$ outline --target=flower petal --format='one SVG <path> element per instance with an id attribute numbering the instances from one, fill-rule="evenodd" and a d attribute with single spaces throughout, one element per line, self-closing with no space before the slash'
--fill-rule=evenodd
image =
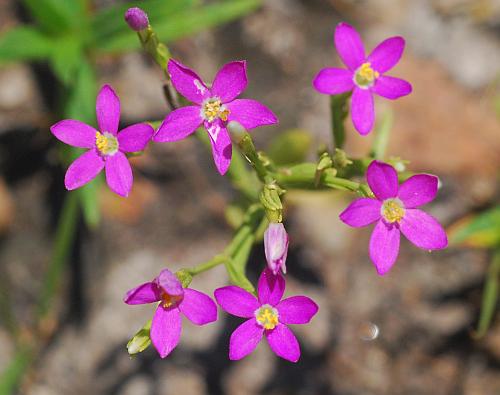
<path id="1" fill-rule="evenodd" d="M 278 120 L 275 114 L 269 109 L 258 101 L 249 99 L 236 99 L 225 105 L 229 111 L 228 121 L 235 121 L 239 123 L 247 130 L 266 125 L 270 125 L 278 123 Z"/>
<path id="2" fill-rule="evenodd" d="M 120 100 L 110 85 L 104 85 L 98 94 L 96 102 L 96 116 L 100 132 L 107 132 L 116 135 L 118 130 L 120 115 Z"/>
<path id="3" fill-rule="evenodd" d="M 197 325 L 204 325 L 217 320 L 217 307 L 210 297 L 199 291 L 187 288 L 184 291 L 184 297 L 179 306 L 179 310 L 193 323 Z"/>
<path id="4" fill-rule="evenodd" d="M 404 80 L 395 77 L 385 76 L 380 76 L 376 81 L 372 89 L 373 92 L 380 96 L 393 100 L 398 98 L 409 94 L 412 92 L 412 88 L 411 84 Z"/>
<path id="5" fill-rule="evenodd" d="M 418 209 L 407 209 L 404 216 L 400 222 L 400 230 L 413 244 L 420 248 L 429 250 L 444 249 L 448 244 L 447 236 L 444 229 L 434 217 Z"/>
<path id="6" fill-rule="evenodd" d="M 212 147 L 212 151 L 215 164 L 220 174 L 223 175 L 227 172 L 231 162 L 232 152 L 232 143 L 228 132 L 226 128 L 220 120 L 215 121 L 210 123 L 205 121 L 205 126 L 209 134 Z"/>
<path id="7" fill-rule="evenodd" d="M 343 93 L 351 90 L 354 88 L 353 75 L 353 71 L 339 68 L 324 68 L 318 73 L 313 81 L 314 88 L 320 93 L 332 95 Z"/>
<path id="8" fill-rule="evenodd" d="M 375 116 L 374 109 L 374 103 L 372 94 L 370 90 L 357 87 L 355 87 L 351 99 L 351 116 L 354 127 L 361 135 L 366 135 L 372 130 L 374 123 Z"/>
<path id="9" fill-rule="evenodd" d="M 266 260 L 269 268 L 276 276 L 281 267 L 283 273 L 286 273 L 286 260 L 288 251 L 289 241 L 288 235 L 282 223 L 270 223 L 264 234 L 264 244 Z"/>
<path id="10" fill-rule="evenodd" d="M 396 170 L 390 165 L 379 161 L 373 160 L 368 167 L 366 175 L 367 181 L 372 191 L 379 200 L 384 200 L 390 198 L 396 197 L 398 193 L 398 178 Z"/>
<path id="11" fill-rule="evenodd" d="M 202 123 L 200 112 L 201 111 L 199 106 L 187 106 L 175 110 L 169 113 L 153 138 L 153 141 L 158 142 L 169 142 L 181 140 L 193 133 Z"/>
<path id="12" fill-rule="evenodd" d="M 160 306 L 156 309 L 152 322 L 150 332 L 150 337 L 153 344 L 162 358 L 164 358 L 169 355 L 174 348 L 178 345 L 180 339 L 182 327 L 181 322 L 182 324 L 180 312 L 178 308 L 171 308 L 167 309 Z"/>
<path id="13" fill-rule="evenodd" d="M 119 132 L 117 137 L 119 144 L 119 149 L 123 152 L 135 152 L 144 150 L 148 143 L 151 139 L 154 132 L 154 129 L 149 125 L 145 123 L 140 123 L 138 124 L 130 125 Z"/>
<path id="14" fill-rule="evenodd" d="M 69 119 L 60 121 L 52 126 L 50 129 L 54 136 L 61 141 L 72 146 L 82 148 L 92 148 L 95 146 L 97 130 L 81 121 Z"/>
<path id="15" fill-rule="evenodd" d="M 128 160 L 125 154 L 119 151 L 112 155 L 107 157 L 105 162 L 106 180 L 109 187 L 112 191 L 121 196 L 127 197 L 131 189 L 133 181 L 132 169 Z"/>
<path id="16" fill-rule="evenodd" d="M 222 103 L 227 103 L 233 100 L 241 94 L 246 88 L 248 84 L 246 72 L 246 61 L 235 61 L 226 64 L 220 69 L 214 79 L 211 89 L 212 96 L 218 97 Z"/>
<path id="17" fill-rule="evenodd" d="M 354 227 L 363 227 L 372 223 L 381 217 L 380 211 L 381 207 L 381 202 L 378 200 L 370 198 L 360 198 L 355 200 L 340 214 L 339 218 L 348 225 Z"/>
<path id="18" fill-rule="evenodd" d="M 365 60 L 365 56 L 364 47 L 359 33 L 351 26 L 345 22 L 341 22 L 335 29 L 334 38 L 335 46 L 343 63 L 352 70 L 357 69 Z"/>
<path id="19" fill-rule="evenodd" d="M 229 348 L 229 360 L 237 360 L 241 359 L 254 351 L 254 350 L 262 338 L 264 330 L 262 327 L 257 324 L 255 319 L 249 319 L 236 328 L 230 337 Z"/>
<path id="20" fill-rule="evenodd" d="M 413 208 L 421 206 L 434 200 L 437 194 L 438 184 L 438 177 L 426 174 L 418 174 L 409 178 L 399 186 L 398 198 L 403 202 L 405 208 Z"/>
<path id="21" fill-rule="evenodd" d="M 293 333 L 286 325 L 279 323 L 274 329 L 266 332 L 266 337 L 268 341 L 270 347 L 274 352 L 275 354 L 284 359 L 295 363 L 299 360 L 301 352 L 300 350 L 300 346 L 297 339 Z"/>
<path id="22" fill-rule="evenodd" d="M 154 281 L 163 291 L 169 295 L 174 296 L 179 296 L 184 294 L 184 289 L 181 283 L 176 275 L 167 269 L 163 269 L 158 276 Z"/>
<path id="23" fill-rule="evenodd" d="M 370 257 L 376 268 L 379 275 L 383 275 L 387 273 L 395 262 L 399 253 L 400 237 L 400 230 L 393 224 L 386 224 L 384 221 L 380 220 L 375 227 L 371 236 L 369 246 L 369 251 Z"/>
<path id="24" fill-rule="evenodd" d="M 255 296 L 240 287 L 234 286 L 228 286 L 219 288 L 214 291 L 214 295 L 217 302 L 221 308 L 230 314 L 240 317 L 247 318 L 253 317 L 255 312 L 260 306 L 260 305 Z"/>
<path id="25" fill-rule="evenodd" d="M 66 172 L 65 179 L 65 187 L 69 190 L 73 190 L 82 186 L 90 181 L 97 176 L 97 174 L 104 168 L 104 160 L 99 155 L 95 149 L 93 149 L 86 152 L 76 159 L 69 167 Z"/>
<path id="26" fill-rule="evenodd" d="M 380 43 L 371 53 L 366 60 L 370 63 L 372 68 L 382 74 L 395 66 L 399 61 L 403 53 L 405 45 L 405 41 L 401 36 L 396 36 L 387 39 Z"/>
<path id="27" fill-rule="evenodd" d="M 281 299 L 284 293 L 285 289 L 285 280 L 281 274 L 274 275 L 271 270 L 265 269 L 262 273 L 259 279 L 258 286 L 258 297 L 260 304 L 269 304 L 273 306 L 277 305 Z"/>
<path id="28" fill-rule="evenodd" d="M 124 298 L 124 303 L 131 305 L 152 303 L 160 300 L 160 297 L 158 287 L 154 282 L 148 282 L 138 286 L 138 287 L 128 290 Z"/>
<path id="29" fill-rule="evenodd" d="M 284 324 L 307 324 L 317 312 L 319 308 L 313 300 L 305 296 L 295 296 L 282 300 L 276 307 L 279 314 L 279 321 Z"/>
<path id="30" fill-rule="evenodd" d="M 210 95 L 210 92 L 199 76 L 192 70 L 174 59 L 170 59 L 168 65 L 168 70 L 174 87 L 180 94 L 190 101 L 197 104 L 201 104 L 204 99 Z"/>

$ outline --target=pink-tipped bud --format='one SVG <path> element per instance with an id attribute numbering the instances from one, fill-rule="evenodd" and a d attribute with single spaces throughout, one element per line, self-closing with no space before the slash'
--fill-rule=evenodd
<path id="1" fill-rule="evenodd" d="M 271 223 L 264 234 L 264 240 L 265 254 L 269 270 L 270 269 L 276 276 L 280 269 L 286 274 L 286 261 L 288 249 L 289 239 L 283 224 L 281 223 Z"/>
<path id="2" fill-rule="evenodd" d="M 144 30 L 148 27 L 149 23 L 148 17 L 146 13 L 141 9 L 137 7 L 132 7 L 127 10 L 125 14 L 125 20 L 131 29 L 138 31 Z"/>

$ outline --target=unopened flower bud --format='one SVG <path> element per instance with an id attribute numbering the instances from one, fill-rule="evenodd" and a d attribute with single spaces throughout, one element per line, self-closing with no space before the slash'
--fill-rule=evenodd
<path id="1" fill-rule="evenodd" d="M 127 349 L 130 356 L 135 355 L 143 351 L 148 348 L 151 343 L 150 334 L 150 330 L 152 322 L 153 321 L 149 320 L 129 341 L 127 345 Z"/>
<path id="2" fill-rule="evenodd" d="M 281 223 L 271 223 L 264 234 L 264 240 L 265 254 L 269 270 L 270 269 L 276 276 L 280 269 L 286 274 L 286 261 L 288 249 L 289 239 L 283 224 Z"/>
<path id="3" fill-rule="evenodd" d="M 125 14 L 125 20 L 131 29 L 135 31 L 140 31 L 145 29 L 149 26 L 149 22 L 147 14 L 141 9 L 137 7 L 132 7 L 127 10 Z"/>

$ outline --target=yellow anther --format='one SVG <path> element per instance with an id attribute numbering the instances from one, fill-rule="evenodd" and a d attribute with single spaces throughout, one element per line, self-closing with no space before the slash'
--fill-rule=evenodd
<path id="1" fill-rule="evenodd" d="M 182 300 L 182 295 L 170 295 L 164 292 L 162 292 L 161 298 L 161 302 L 162 306 L 167 308 L 172 306 L 175 304 L 176 304 Z"/>
<path id="2" fill-rule="evenodd" d="M 95 139 L 96 137 L 96 146 L 99 152 L 104 155 L 112 155 L 118 151 L 118 141 L 116 137 L 109 133 L 105 132 L 104 133 L 96 132 Z"/>
<path id="3" fill-rule="evenodd" d="M 276 309 L 271 306 L 266 304 L 262 306 L 256 310 L 255 315 L 257 321 L 264 329 L 268 330 L 273 329 L 277 326 L 278 322 L 278 313 Z"/>
<path id="4" fill-rule="evenodd" d="M 370 61 L 362 64 L 356 72 L 355 77 L 355 81 L 358 86 L 365 87 L 371 86 L 376 79 L 380 76 L 379 72 L 375 71 L 371 66 Z"/>
<path id="5" fill-rule="evenodd" d="M 224 121 L 227 121 L 229 113 L 229 110 L 223 106 L 220 100 L 216 99 L 209 99 L 204 103 L 202 111 L 204 118 L 210 122 L 212 122 L 216 119 L 219 118 Z"/>
<path id="6" fill-rule="evenodd" d="M 383 217 L 387 222 L 391 223 L 398 222 L 404 217 L 405 213 L 405 209 L 402 202 L 398 198 L 389 199 L 385 200 L 383 204 L 382 203 L 381 213 Z"/>

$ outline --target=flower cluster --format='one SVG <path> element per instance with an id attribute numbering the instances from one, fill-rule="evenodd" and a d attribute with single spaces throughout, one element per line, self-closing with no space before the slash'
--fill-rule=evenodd
<path id="1" fill-rule="evenodd" d="M 68 167 L 65 178 L 65 187 L 70 191 L 85 185 L 104 168 L 108 187 L 118 195 L 127 196 L 132 188 L 133 178 L 127 154 L 144 150 L 149 142 L 173 142 L 184 139 L 203 126 L 208 134 L 215 166 L 222 176 L 229 170 L 232 156 L 232 144 L 229 127 L 232 122 L 248 130 L 277 123 L 278 119 L 272 111 L 256 100 L 238 98 L 248 85 L 245 61 L 234 61 L 226 64 L 219 70 L 211 84 L 207 84 L 191 69 L 173 58 L 162 64 L 174 89 L 193 105 L 173 108 L 156 131 L 147 123 L 134 124 L 119 130 L 120 100 L 110 86 L 104 85 L 97 96 L 96 109 L 98 129 L 77 120 L 63 120 L 52 126 L 51 131 L 57 139 L 74 147 L 88 149 Z M 296 363 L 300 356 L 300 345 L 288 325 L 309 323 L 318 310 L 318 306 L 307 296 L 296 296 L 283 299 L 289 238 L 282 221 L 281 195 L 285 193 L 285 186 L 279 184 L 278 169 L 262 160 L 263 156 L 256 152 L 252 142 L 246 145 L 250 152 L 243 150 L 242 138 L 238 143 L 245 156 L 254 167 L 262 184 L 260 204 L 268 216 L 269 225 L 264 233 L 264 244 L 267 267 L 259 277 L 256 295 L 234 284 L 214 290 L 214 297 L 219 306 L 228 313 L 246 319 L 232 334 L 229 343 L 229 359 L 238 360 L 251 353 L 264 336 L 277 356 Z M 379 274 L 387 274 L 398 256 L 401 233 L 418 247 L 430 251 L 447 247 L 447 236 L 438 221 L 418 208 L 437 197 L 438 177 L 425 174 L 412 175 L 399 185 L 399 174 L 391 165 L 372 159 L 366 171 L 367 186 L 363 197 L 353 201 L 340 215 L 340 219 L 348 225 L 359 228 L 376 222 L 369 244 L 369 254 Z M 400 61 L 405 43 L 402 37 L 391 37 L 382 42 L 367 56 L 359 34 L 349 24 L 341 23 L 336 27 L 334 37 L 335 47 L 347 69 L 325 68 L 318 73 L 313 82 L 315 89 L 321 93 L 334 95 L 351 92 L 351 117 L 355 128 L 363 136 L 373 129 L 375 115 L 373 94 L 392 100 L 410 94 L 413 88 L 407 81 L 384 74 Z M 197 270 L 174 273 L 165 268 L 153 281 L 144 283 L 127 292 L 123 301 L 130 305 L 158 303 L 149 329 L 149 338 L 162 358 L 170 354 L 180 341 L 183 315 L 196 325 L 204 325 L 217 320 L 217 307 L 211 297 L 188 287 L 193 276 L 216 264 Z M 127 10 L 125 18 L 130 27 L 139 32 L 142 41 L 154 36 L 147 15 L 137 7 Z M 313 183 L 317 187 L 325 170 L 337 171 L 334 157 L 326 152 L 316 167 Z M 343 168 L 352 163 L 341 150 Z M 150 51 L 154 51 L 155 42 L 140 42 Z"/>

